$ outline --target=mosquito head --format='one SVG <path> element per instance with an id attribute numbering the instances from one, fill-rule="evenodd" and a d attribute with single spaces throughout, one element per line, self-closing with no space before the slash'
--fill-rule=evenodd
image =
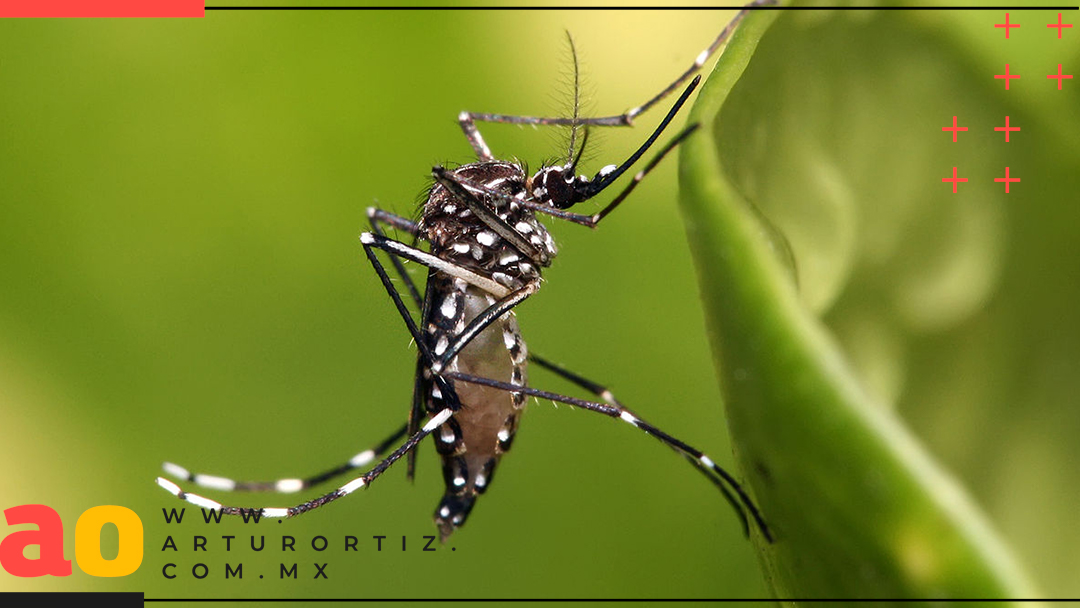
<path id="1" fill-rule="evenodd" d="M 532 178 L 533 193 L 539 202 L 545 202 L 559 209 L 565 209 L 588 198 L 589 186 L 589 178 L 576 175 L 571 165 L 543 167 Z"/>

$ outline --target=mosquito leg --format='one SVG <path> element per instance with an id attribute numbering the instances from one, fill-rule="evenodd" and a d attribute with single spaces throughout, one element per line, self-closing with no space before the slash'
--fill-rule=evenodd
<path id="1" fill-rule="evenodd" d="M 742 521 L 745 530 L 747 530 L 746 516 L 739 505 L 745 508 L 766 540 L 771 543 L 773 539 L 768 527 L 756 506 L 740 484 L 726 471 L 720 467 L 706 454 L 650 424 L 613 399 L 611 403 L 593 402 L 533 388 L 455 372 L 444 373 L 447 378 L 465 382 L 484 385 L 514 393 L 519 393 L 559 402 L 620 419 L 645 433 L 653 436 L 682 455 L 699 470 L 707 474 L 714 484 L 720 487 Z M 726 483 L 738 497 L 738 501 L 722 486 L 721 481 Z M 586 380 L 591 387 L 605 390 L 601 386 Z M 575 374 L 570 374 L 575 378 L 581 378 Z"/>
<path id="2" fill-rule="evenodd" d="M 386 225 L 408 233 L 414 237 L 418 236 L 419 228 L 416 222 L 374 207 L 368 207 L 367 212 L 372 231 L 380 237 L 387 238 L 381 226 Z M 400 278 L 404 281 L 410 295 L 418 308 L 422 308 L 422 299 L 414 281 L 405 268 L 400 258 L 391 255 L 391 262 Z"/>
<path id="3" fill-rule="evenodd" d="M 565 368 L 551 362 L 530 352 L 529 360 L 578 386 L 602 399 L 610 405 L 629 411 L 626 407 L 621 404 L 607 387 L 583 377 Z M 744 531 L 748 532 L 746 519 L 734 495 L 710 469 L 703 469 L 701 464 L 696 459 L 687 457 L 689 461 L 693 464 L 712 482 L 717 485 L 733 508 L 739 513 L 743 523 Z M 681 455 L 688 456 L 683 452 L 674 446 L 668 445 Z"/>
<path id="4" fill-rule="evenodd" d="M 161 477 L 156 478 L 158 485 L 175 496 L 201 508 L 221 511 L 224 515 L 240 515 L 246 517 L 256 515 L 260 517 L 293 517 L 323 506 L 347 495 L 360 488 L 368 486 L 401 457 L 415 448 L 423 439 L 451 417 L 455 412 L 447 407 L 431 418 L 423 428 L 412 436 L 371 470 L 330 492 L 312 500 L 290 507 L 283 508 L 261 507 L 240 507 L 226 506 L 202 496 L 186 492 L 176 484 Z"/>
<path id="5" fill-rule="evenodd" d="M 442 259 L 429 253 L 392 239 L 365 232 L 360 235 L 361 242 L 370 258 L 374 257 L 371 248 L 378 248 L 388 253 L 423 265 L 462 280 L 498 297 L 502 297 L 510 293 L 510 289 L 489 278 L 465 268 Z"/>
<path id="6" fill-rule="evenodd" d="M 297 492 L 311 487 L 355 469 L 368 465 L 387 451 L 407 433 L 404 425 L 377 445 L 354 456 L 348 461 L 328 470 L 306 478 L 287 478 L 269 482 L 261 481 L 237 481 L 227 478 L 199 473 L 193 474 L 183 467 L 170 462 L 163 463 L 163 470 L 180 481 L 191 482 L 201 487 L 225 491 L 269 491 L 283 493 Z"/>
<path id="7" fill-rule="evenodd" d="M 375 254 L 373 247 L 380 247 L 389 253 L 401 255 L 399 251 L 411 251 L 433 259 L 446 266 L 444 261 L 419 250 L 407 246 L 397 241 L 369 233 L 362 233 L 361 238 L 366 255 L 408 329 L 421 354 L 418 364 L 418 373 L 422 371 L 422 366 L 430 366 L 435 359 L 414 320 L 382 264 Z M 456 411 L 461 405 L 453 386 L 438 374 L 432 374 L 432 379 L 438 386 L 447 402 Z M 411 429 L 418 421 L 418 396 L 415 389 L 410 424 Z M 425 264 L 425 258 L 406 257 Z M 476 274 L 464 269 L 459 269 L 470 274 Z M 506 292 L 506 288 L 494 283 Z M 460 268 L 450 264 L 455 269 Z M 413 467 L 409 466 L 410 473 Z"/>
<path id="8" fill-rule="evenodd" d="M 419 237 L 419 227 L 417 223 L 407 218 L 373 207 L 368 207 L 367 212 L 372 229 L 379 237 L 387 238 L 382 229 L 383 224 L 405 232 L 415 237 Z M 422 391 L 424 363 L 422 359 L 417 361 L 417 367 L 415 376 L 413 396 L 407 430 L 409 434 L 415 433 L 419 428 L 419 424 L 424 414 L 423 398 Z M 423 316 L 423 301 L 415 282 L 406 270 L 400 258 L 391 254 L 390 259 L 398 275 L 404 282 L 411 297 Z M 408 453 L 407 462 L 407 478 L 413 480 L 415 469 L 416 451 Z"/>
<path id="9" fill-rule="evenodd" d="M 458 120 L 481 160 L 492 160 L 491 154 L 475 126 L 476 121 L 495 123 L 527 125 L 551 125 L 630 126 L 635 118 L 649 109 L 677 90 L 702 68 L 705 63 L 728 39 L 742 19 L 754 8 L 776 5 L 775 0 L 755 0 L 746 5 L 720 33 L 714 41 L 698 55 L 692 65 L 662 91 L 647 101 L 619 115 L 592 118 L 519 116 L 488 113 L 462 112 L 459 116 Z"/>

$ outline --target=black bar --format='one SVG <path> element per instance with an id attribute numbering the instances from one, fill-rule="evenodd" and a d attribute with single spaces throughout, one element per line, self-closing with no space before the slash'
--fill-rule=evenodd
<path id="1" fill-rule="evenodd" d="M 111 608 L 142 608 L 144 601 L 144 592 L 0 592 L 0 606 L 62 607 L 100 605 L 107 606 Z"/>

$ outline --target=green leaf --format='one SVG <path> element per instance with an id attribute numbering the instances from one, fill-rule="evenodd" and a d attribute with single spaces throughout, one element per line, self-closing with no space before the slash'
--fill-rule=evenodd
<path id="1" fill-rule="evenodd" d="M 966 196 L 949 197 L 948 186 L 925 177 L 956 162 L 934 137 L 938 117 L 929 110 L 944 88 L 956 107 L 972 105 L 970 120 L 998 114 L 992 103 L 975 104 L 968 71 L 917 24 L 890 12 L 756 12 L 745 18 L 701 92 L 690 119 L 703 127 L 681 147 L 681 201 L 737 459 L 776 541 L 754 536 L 769 586 L 778 597 L 939 598 L 1028 597 L 1032 591 L 1020 569 L 973 502 L 902 423 L 891 407 L 904 382 L 903 347 L 906 336 L 955 326 L 979 310 L 996 284 L 1002 224 L 993 183 L 970 183 Z M 968 151 L 994 163 L 998 153 Z"/>

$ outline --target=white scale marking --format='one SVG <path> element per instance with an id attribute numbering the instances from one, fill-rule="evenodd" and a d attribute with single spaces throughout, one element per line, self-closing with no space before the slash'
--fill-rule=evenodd
<path id="1" fill-rule="evenodd" d="M 706 455 L 702 455 L 699 459 L 701 463 L 707 467 L 712 468 L 716 466 L 714 462 Z"/>
<path id="2" fill-rule="evenodd" d="M 348 494 L 362 487 L 367 484 L 362 476 L 351 481 L 345 485 L 338 489 L 342 494 Z"/>
<path id="3" fill-rule="evenodd" d="M 262 516 L 270 518 L 283 518 L 288 517 L 290 511 L 286 508 L 263 508 L 262 511 Z"/>
<path id="4" fill-rule="evenodd" d="M 518 255 L 514 253 L 508 253 L 500 258 L 498 262 L 501 265 L 508 265 L 518 261 L 520 259 Z"/>
<path id="5" fill-rule="evenodd" d="M 499 431 L 497 435 L 498 439 L 502 442 L 506 442 L 510 437 L 510 433 L 508 429 L 504 428 Z"/>
<path id="6" fill-rule="evenodd" d="M 488 247 L 492 246 L 496 241 L 497 236 L 493 233 L 485 231 L 481 231 L 483 232 L 478 233 L 476 237 L 477 241 L 481 244 Z"/>
<path id="7" fill-rule="evenodd" d="M 350 466 L 357 467 L 367 464 L 374 460 L 375 456 L 375 451 L 370 449 L 353 456 L 349 462 Z"/>
<path id="8" fill-rule="evenodd" d="M 505 348 L 509 349 L 513 348 L 517 341 L 516 337 L 514 333 L 510 331 L 504 331 L 503 334 Z"/>
<path id="9" fill-rule="evenodd" d="M 456 243 L 452 245 L 453 250 L 459 253 L 467 253 L 470 251 L 471 247 L 468 243 Z"/>
<path id="10" fill-rule="evenodd" d="M 169 492 L 178 497 L 183 493 L 180 487 L 174 483 L 169 480 L 165 479 L 161 477 L 156 478 L 156 483 L 162 488 Z"/>
<path id="11" fill-rule="evenodd" d="M 447 350 L 448 346 L 448 338 L 445 336 L 440 336 L 437 342 L 434 352 L 435 355 L 441 355 Z"/>
<path id="12" fill-rule="evenodd" d="M 456 298 L 452 296 L 445 298 L 440 308 L 442 315 L 449 319 L 453 319 L 457 312 L 457 305 Z"/>
<path id="13" fill-rule="evenodd" d="M 487 481 L 486 476 L 481 473 L 478 473 L 475 479 L 474 485 L 478 487 L 484 487 Z"/>
<path id="14" fill-rule="evenodd" d="M 533 226 L 529 223 L 525 221 L 521 221 L 515 225 L 515 229 L 519 232 L 523 234 L 527 234 L 533 231 Z"/>
<path id="15" fill-rule="evenodd" d="M 465 480 L 462 476 L 458 476 L 453 479 L 453 485 L 457 486 L 459 487 L 464 485 L 465 484 Z"/>
<path id="16" fill-rule="evenodd" d="M 635 426 L 637 426 L 638 421 L 635 416 L 628 411 L 623 411 L 620 415 L 621 419 Z"/>
<path id="17" fill-rule="evenodd" d="M 190 503 L 202 508 L 213 510 L 220 510 L 222 506 L 220 503 L 194 494 L 186 494 L 185 499 Z"/>
<path id="18" fill-rule="evenodd" d="M 236 485 L 236 481 L 222 477 L 210 475 L 198 474 L 194 476 L 194 482 L 199 485 L 207 488 L 228 491 L 234 490 Z"/>
<path id="19" fill-rule="evenodd" d="M 297 492 L 303 489 L 304 485 L 302 480 L 293 478 L 294 479 L 284 479 L 278 480 L 275 484 L 275 488 L 278 492 L 287 493 Z"/>
<path id="20" fill-rule="evenodd" d="M 433 431 L 447 420 L 452 414 L 452 410 L 448 409 L 443 409 L 424 426 L 422 430 L 426 433 L 429 433 Z"/>
<path id="21" fill-rule="evenodd" d="M 182 479 L 190 479 L 192 474 L 185 468 L 170 462 L 165 462 L 163 465 L 163 470 L 167 473 L 175 477 Z"/>

